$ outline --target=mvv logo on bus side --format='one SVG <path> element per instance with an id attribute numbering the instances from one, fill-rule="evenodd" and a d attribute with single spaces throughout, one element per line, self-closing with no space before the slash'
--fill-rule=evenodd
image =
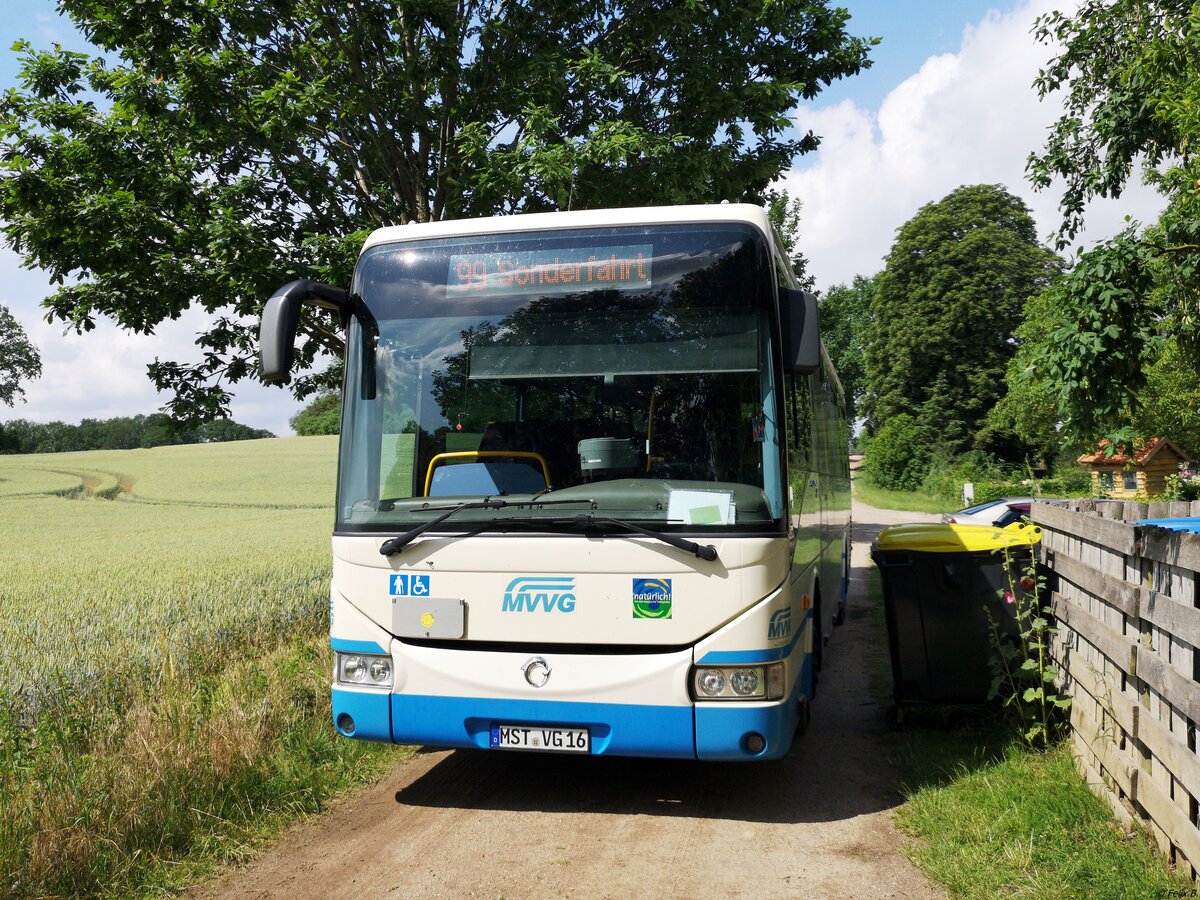
<path id="1" fill-rule="evenodd" d="M 519 577 L 510 581 L 504 592 L 501 612 L 550 612 L 555 611 L 570 613 L 575 610 L 574 577 Z"/>
<path id="2" fill-rule="evenodd" d="M 791 611 L 790 607 L 785 607 L 774 612 L 771 616 L 768 627 L 768 640 L 788 638 L 791 634 L 792 628 Z"/>

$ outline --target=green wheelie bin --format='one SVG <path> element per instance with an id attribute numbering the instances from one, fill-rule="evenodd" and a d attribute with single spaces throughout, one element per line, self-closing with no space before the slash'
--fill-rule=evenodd
<path id="1" fill-rule="evenodd" d="M 902 723 L 905 707 L 927 704 L 980 704 L 986 702 L 993 676 L 989 661 L 995 652 L 989 617 L 998 624 L 1001 634 L 1014 639 L 1018 633 L 1014 606 L 1035 588 L 1030 573 L 1033 548 L 1040 540 L 1040 528 L 1019 522 L 1002 529 L 989 526 L 922 523 L 885 528 L 872 546 L 872 556 L 881 574 L 894 688 L 895 723 Z"/>

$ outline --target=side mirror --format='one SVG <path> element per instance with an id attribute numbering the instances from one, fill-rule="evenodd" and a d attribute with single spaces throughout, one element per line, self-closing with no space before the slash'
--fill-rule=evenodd
<path id="1" fill-rule="evenodd" d="M 305 280 L 296 280 L 280 288 L 268 301 L 264 309 L 260 326 L 260 374 L 265 383 L 284 383 L 289 379 L 294 355 L 294 345 L 299 323 L 301 305 L 307 303 L 338 311 L 344 322 L 351 313 L 351 301 L 346 291 L 316 282 Z"/>
<path id="2" fill-rule="evenodd" d="M 797 374 L 812 374 L 820 369 L 820 332 L 817 296 L 812 293 L 783 288 L 779 289 L 783 366 L 784 370 Z"/>

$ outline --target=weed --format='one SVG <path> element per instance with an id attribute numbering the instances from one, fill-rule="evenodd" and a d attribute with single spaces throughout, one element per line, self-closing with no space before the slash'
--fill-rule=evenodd
<path id="1" fill-rule="evenodd" d="M 1046 749 L 1061 736 L 1066 723 L 1064 712 L 1071 706 L 1071 698 L 1057 692 L 1056 685 L 1060 680 L 1060 673 L 1051 656 L 1051 642 L 1057 631 L 1053 624 L 1052 610 L 1042 599 L 1046 591 L 1046 579 L 1038 570 L 1036 559 L 1031 554 L 1021 567 L 1006 544 L 1002 550 L 1008 587 L 1000 592 L 1002 601 L 1011 609 L 1015 625 L 1015 634 L 1010 635 L 986 607 L 993 649 L 989 664 L 993 675 L 988 700 L 999 700 L 1015 721 L 1023 740 L 1032 748 Z"/>

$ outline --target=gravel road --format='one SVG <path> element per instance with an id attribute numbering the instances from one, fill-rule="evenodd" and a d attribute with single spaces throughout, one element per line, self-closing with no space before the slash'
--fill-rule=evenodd
<path id="1" fill-rule="evenodd" d="M 884 525 L 937 517 L 878 510 L 856 503 L 850 607 L 847 624 L 835 630 L 813 708 L 812 724 L 783 761 L 761 764 L 718 764 L 453 751 L 428 751 L 401 765 L 380 783 L 336 805 L 330 812 L 293 828 L 254 862 L 194 892 L 196 898 L 322 898 L 331 896 L 524 898 L 725 897 L 933 898 L 946 896 L 906 861 L 891 813 L 900 800 L 884 747 L 885 711 L 869 691 L 869 657 L 885 652 L 871 624 L 864 588 L 870 543 Z"/>

